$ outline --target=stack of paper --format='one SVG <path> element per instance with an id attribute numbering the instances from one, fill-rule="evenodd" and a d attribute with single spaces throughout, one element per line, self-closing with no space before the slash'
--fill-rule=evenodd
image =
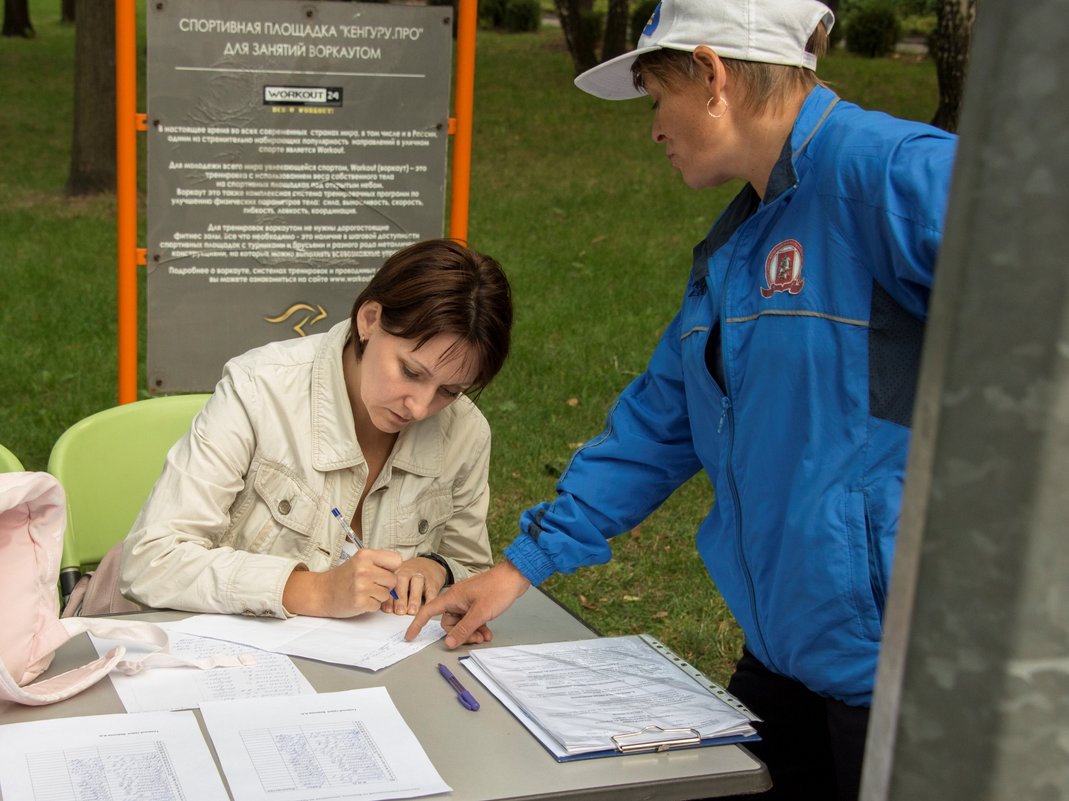
<path id="1" fill-rule="evenodd" d="M 747 709 L 652 637 L 630 636 L 476 650 L 461 662 L 531 730 L 558 760 L 623 753 L 632 750 L 719 744 L 757 738 Z"/>
<path id="2" fill-rule="evenodd" d="M 153 712 L 66 718 L 0 725 L 0 788 L 5 799 L 46 799 L 123 798 L 159 801 L 226 801 L 231 797 L 236 801 L 361 801 L 410 798 L 450 792 L 383 687 L 333 693 L 201 703 L 205 728 L 214 746 L 232 796 L 227 794 L 193 712 Z"/>

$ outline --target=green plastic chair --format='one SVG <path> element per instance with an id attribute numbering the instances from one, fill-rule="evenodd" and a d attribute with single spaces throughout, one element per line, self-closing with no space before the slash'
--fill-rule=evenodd
<path id="1" fill-rule="evenodd" d="M 8 449 L 4 446 L 0 444 L 0 472 L 22 472 L 24 468 L 19 459 Z"/>
<path id="2" fill-rule="evenodd" d="M 208 393 L 159 397 L 122 405 L 93 414 L 72 425 L 56 440 L 50 455 L 47 469 L 62 485 L 67 495 L 67 522 L 60 568 L 60 588 L 65 600 L 82 574 L 95 568 L 110 548 L 125 537 L 162 470 L 167 452 L 189 429 L 192 419 L 208 400 Z"/>

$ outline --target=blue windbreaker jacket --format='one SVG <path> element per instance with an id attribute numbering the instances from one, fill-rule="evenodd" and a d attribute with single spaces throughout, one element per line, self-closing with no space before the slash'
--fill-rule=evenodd
<path id="1" fill-rule="evenodd" d="M 767 667 L 820 693 L 860 707 L 870 703 L 900 505 L 911 414 L 925 320 L 952 172 L 957 137 L 928 126 L 862 110 L 818 86 L 808 97 L 770 179 L 764 202 L 749 185 L 737 196 L 698 246 L 680 310 L 657 346 L 646 371 L 625 390 L 610 411 L 604 433 L 578 449 L 558 483 L 558 498 L 523 513 L 520 534 L 505 554 L 532 582 L 610 559 L 607 539 L 636 526 L 699 468 L 707 470 L 717 498 L 697 533 L 697 547 L 709 572 L 744 632 L 748 649 Z"/>

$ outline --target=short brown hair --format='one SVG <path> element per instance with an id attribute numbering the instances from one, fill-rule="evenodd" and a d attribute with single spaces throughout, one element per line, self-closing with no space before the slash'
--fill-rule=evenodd
<path id="1" fill-rule="evenodd" d="M 487 386 L 503 365 L 508 355 L 513 312 L 510 285 L 499 263 L 493 258 L 476 252 L 453 240 L 435 239 L 415 243 L 390 256 L 355 300 L 351 316 L 353 337 L 358 354 L 362 354 L 363 344 L 357 340 L 357 312 L 366 302 L 378 302 L 382 308 L 380 323 L 387 333 L 416 342 L 417 349 L 438 334 L 451 334 L 472 348 L 477 364 L 477 373 L 468 393 L 475 393 Z"/>
<path id="2" fill-rule="evenodd" d="M 753 113 L 760 113 L 773 103 L 784 102 L 797 88 L 807 92 L 816 85 L 822 84 L 813 71 L 806 68 L 722 58 L 725 68 L 742 85 L 743 93 L 739 103 Z M 699 73 L 692 52 L 663 48 L 637 56 L 631 67 L 635 88 L 644 89 L 644 80 L 651 78 L 668 87 L 678 86 L 680 82 L 698 81 Z M 810 37 L 805 49 L 820 58 L 826 54 L 829 40 L 827 28 L 821 21 Z"/>

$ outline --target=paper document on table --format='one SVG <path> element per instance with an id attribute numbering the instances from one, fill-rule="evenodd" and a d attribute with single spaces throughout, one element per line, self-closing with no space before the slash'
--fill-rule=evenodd
<path id="1" fill-rule="evenodd" d="M 173 622 L 172 629 L 195 635 L 250 645 L 260 649 L 376 671 L 415 653 L 444 636 L 445 632 L 437 621 L 430 621 L 413 642 L 406 642 L 403 635 L 413 618 L 376 611 L 345 620 L 299 616 L 284 620 L 272 618 L 257 618 L 235 615 L 202 614 Z"/>
<path id="2" fill-rule="evenodd" d="M 736 742 L 757 737 L 750 720 L 757 719 L 731 696 L 650 636 L 628 636 L 475 650 L 460 661 L 504 703 L 559 760 L 586 755 L 607 755 L 637 751 Z"/>
<path id="3" fill-rule="evenodd" d="M 440 777 L 383 686 L 287 699 L 251 700 L 202 704 L 201 712 L 235 801 L 313 801 L 317 799 L 396 799 L 450 792 L 451 788 Z"/>
<path id="4" fill-rule="evenodd" d="M 155 801 L 228 801 L 228 796 L 193 712 L 165 712 L 61 718 L 0 726 L 0 790 L 5 800 L 32 799 L 39 801 L 75 801 L 81 799 L 151 799 Z"/>
<path id="5" fill-rule="evenodd" d="M 255 649 L 250 646 L 169 631 L 169 653 L 188 658 L 204 658 L 219 654 L 231 655 L 254 654 L 256 663 L 250 665 L 204 671 L 181 667 L 152 669 L 132 676 L 113 671 L 108 675 L 127 712 L 165 711 L 197 708 L 203 701 L 235 700 L 243 698 L 313 694 L 315 690 L 287 655 Z M 102 655 L 117 644 L 126 646 L 128 655 L 138 656 L 140 650 L 135 643 L 102 639 L 90 634 L 90 638 L 98 654 Z M 171 629 L 172 623 L 160 623 L 161 628 Z"/>

